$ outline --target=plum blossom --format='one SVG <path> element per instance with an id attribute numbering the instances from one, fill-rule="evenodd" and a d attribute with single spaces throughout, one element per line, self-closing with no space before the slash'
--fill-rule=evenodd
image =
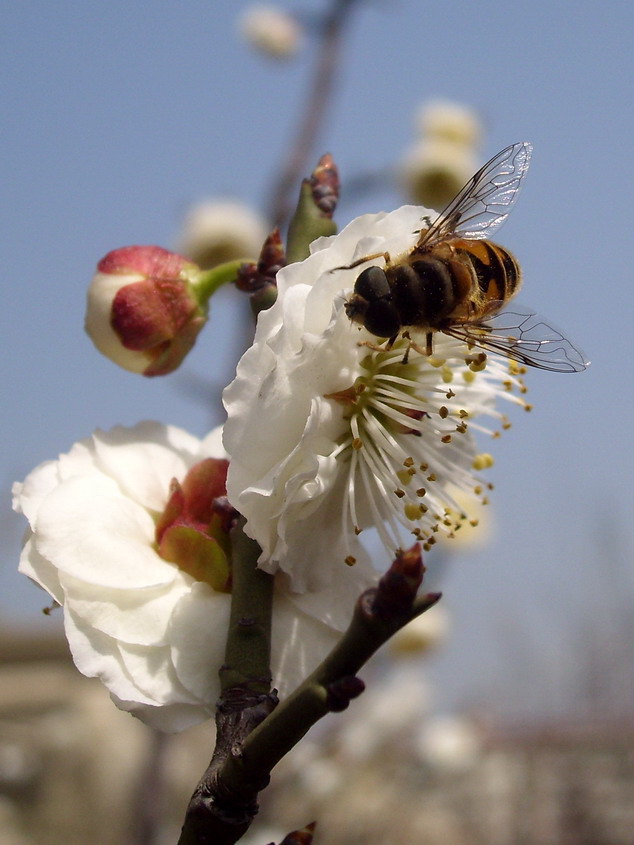
<path id="1" fill-rule="evenodd" d="M 451 490 L 461 490 L 475 500 L 485 501 L 490 487 L 479 474 L 494 462 L 490 453 L 479 451 L 475 435 L 495 435 L 510 424 L 496 404 L 503 398 L 526 406 L 516 365 L 493 356 L 476 355 L 462 342 L 440 333 L 434 334 L 434 354 L 430 358 L 412 350 L 407 364 L 402 362 L 408 341 L 400 338 L 390 351 L 377 345 L 377 338 L 347 318 L 344 307 L 363 264 L 351 270 L 337 269 L 365 256 L 387 253 L 394 258 L 412 248 L 427 209 L 407 205 L 395 211 L 358 217 L 336 236 L 316 239 L 306 260 L 284 267 L 278 274 L 277 303 L 259 316 L 254 342 L 239 363 L 235 380 L 227 387 L 223 397 L 228 416 L 223 441 L 231 460 L 227 481 L 228 499 L 247 519 L 245 531 L 261 545 L 260 566 L 268 571 L 285 570 L 297 591 L 320 590 L 357 557 L 359 532 L 375 525 L 390 560 L 396 550 L 412 544 L 411 534 L 429 549 L 439 532 L 452 536 L 470 516 L 468 508 L 458 504 Z"/>
<path id="2" fill-rule="evenodd" d="M 75 663 L 83 675 L 100 677 L 117 705 L 163 731 L 177 731 L 212 717 L 220 690 L 217 672 L 223 662 L 230 603 L 222 544 L 207 536 L 208 547 L 201 552 L 204 532 L 199 530 L 206 504 L 195 497 L 199 477 L 223 493 L 226 463 L 218 428 L 202 441 L 178 428 L 145 421 L 131 428 L 116 427 L 76 443 L 69 452 L 39 466 L 21 483 L 14 484 L 14 508 L 26 516 L 29 523 L 19 570 L 34 580 L 63 607 L 65 631 Z M 283 696 L 317 664 L 347 624 L 356 595 L 375 580 L 373 571 L 367 562 L 323 592 L 306 597 L 292 595 L 284 575 L 276 578 L 272 638 L 272 668 L 274 684 Z M 201 566 L 180 566 L 193 542 Z"/>

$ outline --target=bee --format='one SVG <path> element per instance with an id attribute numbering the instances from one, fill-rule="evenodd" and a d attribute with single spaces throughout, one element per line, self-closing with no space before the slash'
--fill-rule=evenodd
<path id="1" fill-rule="evenodd" d="M 368 255 L 335 270 L 348 270 L 382 257 L 386 265 L 366 267 L 357 277 L 352 294 L 345 304 L 346 315 L 378 338 L 389 338 L 383 349 L 390 349 L 400 335 L 410 341 L 404 362 L 411 348 L 422 354 L 432 355 L 434 333 L 441 332 L 464 341 L 469 345 L 500 353 L 525 365 L 561 372 L 580 372 L 588 365 L 583 354 L 559 331 L 536 314 L 514 305 L 512 310 L 501 311 L 521 287 L 521 270 L 515 257 L 505 248 L 488 240 L 507 218 L 516 200 L 530 161 L 532 146 L 525 141 L 504 148 L 476 173 L 434 221 L 424 217 L 425 226 L 417 231 L 418 239 L 410 251 L 393 258 L 387 251 Z M 421 347 L 411 339 L 410 331 L 425 334 L 425 348 Z"/>

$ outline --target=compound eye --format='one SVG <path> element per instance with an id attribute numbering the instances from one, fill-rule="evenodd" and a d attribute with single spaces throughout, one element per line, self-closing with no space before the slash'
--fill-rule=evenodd
<path id="1" fill-rule="evenodd" d="M 371 333 L 381 338 L 391 338 L 400 331 L 402 324 L 397 310 L 391 302 L 384 300 L 370 302 L 365 313 L 363 323 L 364 327 Z"/>
<path id="2" fill-rule="evenodd" d="M 379 299 L 383 299 L 390 296 L 391 290 L 385 271 L 381 267 L 373 266 L 362 271 L 357 278 L 354 288 L 355 293 L 369 301 L 373 301 Z"/>

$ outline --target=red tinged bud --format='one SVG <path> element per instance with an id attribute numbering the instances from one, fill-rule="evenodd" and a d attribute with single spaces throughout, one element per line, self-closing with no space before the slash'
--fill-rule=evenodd
<path id="1" fill-rule="evenodd" d="M 96 348 L 125 369 L 149 376 L 168 374 L 177 368 L 190 350 L 206 320 L 206 308 L 197 297 L 196 284 L 202 274 L 199 268 L 184 257 L 156 246 L 133 246 L 114 250 L 101 260 L 89 289 L 85 327 Z"/>
<path id="2" fill-rule="evenodd" d="M 155 535 L 158 552 L 162 558 L 176 564 L 195 579 L 209 583 L 215 591 L 225 592 L 230 590 L 230 544 L 228 530 L 226 491 L 225 485 L 228 464 L 226 460 L 209 458 L 202 461 L 190 469 L 182 484 L 173 478 L 170 488 L 170 494 L 166 505 L 156 524 Z"/>

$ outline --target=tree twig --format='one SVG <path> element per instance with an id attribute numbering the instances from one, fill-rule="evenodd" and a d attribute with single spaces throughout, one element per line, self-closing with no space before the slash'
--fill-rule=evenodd
<path id="1" fill-rule="evenodd" d="M 416 594 L 425 572 L 418 544 L 411 549 L 398 555 L 378 586 L 365 591 L 358 599 L 350 625 L 338 643 L 320 665 L 283 703 L 266 713 L 267 707 L 271 705 L 270 696 L 261 696 L 247 708 L 235 713 L 235 725 L 230 725 L 223 751 L 212 760 L 212 777 L 203 778 L 190 803 L 179 845 L 232 845 L 243 835 L 257 811 L 257 793 L 267 785 L 271 770 L 320 718 L 330 712 L 342 710 L 364 690 L 364 683 L 355 675 L 378 648 L 403 626 L 435 604 L 440 598 L 440 593 Z"/>
<path id="2" fill-rule="evenodd" d="M 323 123 L 325 113 L 334 85 L 340 59 L 343 27 L 356 0 L 333 0 L 332 7 L 325 17 L 321 30 L 321 42 L 318 49 L 318 58 L 308 95 L 304 98 L 305 107 L 300 119 L 297 133 L 290 150 L 285 156 L 280 173 L 272 189 L 268 215 L 275 225 L 283 229 L 295 200 L 291 195 L 300 181 L 302 174 L 306 171 L 318 132 Z"/>

